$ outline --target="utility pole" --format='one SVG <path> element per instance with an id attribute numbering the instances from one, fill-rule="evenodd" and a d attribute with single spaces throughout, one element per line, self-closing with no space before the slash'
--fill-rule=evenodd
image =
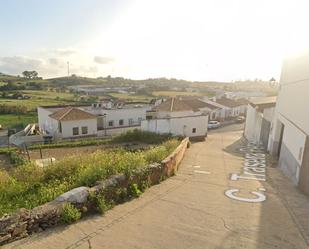
<path id="1" fill-rule="evenodd" d="M 67 68 L 68 78 L 70 76 L 70 72 L 69 61 L 67 61 Z"/>

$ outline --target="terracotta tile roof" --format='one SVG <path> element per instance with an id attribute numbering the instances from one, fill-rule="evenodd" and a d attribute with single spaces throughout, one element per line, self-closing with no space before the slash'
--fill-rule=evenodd
<path id="1" fill-rule="evenodd" d="M 240 105 L 246 105 L 250 102 L 248 100 L 244 98 L 241 98 L 236 100 Z"/>
<path id="2" fill-rule="evenodd" d="M 206 107 L 212 110 L 221 109 L 221 108 L 212 104 L 208 103 L 206 103 Z"/>
<path id="3" fill-rule="evenodd" d="M 154 110 L 159 111 L 175 112 L 180 111 L 191 111 L 194 109 L 188 105 L 183 101 L 178 99 L 179 98 L 170 98 L 156 107 L 155 106 Z"/>
<path id="4" fill-rule="evenodd" d="M 196 99 L 183 99 L 182 101 L 189 106 L 194 110 L 199 110 L 199 109 L 207 107 L 208 104 L 200 100 Z"/>
<path id="5" fill-rule="evenodd" d="M 232 108 L 235 107 L 239 106 L 244 105 L 244 104 L 235 100 L 224 97 L 217 99 L 216 102 L 217 103 L 224 106 Z"/>
<path id="6" fill-rule="evenodd" d="M 50 117 L 59 121 L 66 121 L 79 120 L 90 119 L 94 119 L 97 117 L 94 115 L 89 113 L 73 107 L 68 107 L 61 109 L 49 115 L 49 117 Z"/>

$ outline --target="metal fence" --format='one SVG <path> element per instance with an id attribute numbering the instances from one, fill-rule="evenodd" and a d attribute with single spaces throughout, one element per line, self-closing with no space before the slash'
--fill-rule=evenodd
<path id="1" fill-rule="evenodd" d="M 4 147 L 8 145 L 8 136 L 6 135 L 0 135 L 0 147 Z"/>

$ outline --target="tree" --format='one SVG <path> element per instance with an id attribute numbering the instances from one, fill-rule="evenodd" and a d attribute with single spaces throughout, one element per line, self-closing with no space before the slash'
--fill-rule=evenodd
<path id="1" fill-rule="evenodd" d="M 35 71 L 26 71 L 22 72 L 23 77 L 27 79 L 37 79 L 38 77 L 38 73 Z"/>

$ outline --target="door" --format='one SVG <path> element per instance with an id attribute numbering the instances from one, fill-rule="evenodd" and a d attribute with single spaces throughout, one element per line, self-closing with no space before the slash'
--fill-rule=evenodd
<path id="1" fill-rule="evenodd" d="M 278 149 L 278 154 L 277 152 L 278 159 L 280 157 L 281 147 L 282 147 L 282 143 L 284 132 L 284 124 L 281 124 L 281 128 L 279 140 Z"/>
<path id="2" fill-rule="evenodd" d="M 269 136 L 270 132 L 271 123 L 268 121 L 264 119 L 262 119 L 261 133 L 260 140 L 262 143 L 264 148 L 267 149 L 268 145 Z"/>

